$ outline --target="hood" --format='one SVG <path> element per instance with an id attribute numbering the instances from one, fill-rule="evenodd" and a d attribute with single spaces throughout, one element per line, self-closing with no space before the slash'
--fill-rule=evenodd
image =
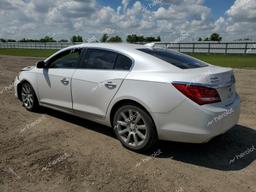
<path id="1" fill-rule="evenodd" d="M 23 71 L 29 71 L 35 68 L 35 65 L 31 66 L 29 66 L 22 69 L 20 70 Z"/>

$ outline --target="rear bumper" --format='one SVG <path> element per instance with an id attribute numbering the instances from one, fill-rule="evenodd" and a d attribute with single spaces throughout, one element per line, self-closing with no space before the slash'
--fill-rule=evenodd
<path id="1" fill-rule="evenodd" d="M 156 124 L 159 139 L 173 141 L 191 143 L 202 143 L 207 142 L 211 139 L 216 136 L 224 133 L 237 124 L 240 114 L 240 98 L 237 94 L 232 103 L 227 106 L 217 106 L 211 105 L 199 106 L 187 100 L 183 102 L 173 110 L 168 113 L 155 113 L 153 114 Z"/>

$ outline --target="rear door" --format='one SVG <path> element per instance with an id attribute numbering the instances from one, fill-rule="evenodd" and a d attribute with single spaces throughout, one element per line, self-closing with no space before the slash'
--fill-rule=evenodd
<path id="1" fill-rule="evenodd" d="M 109 50 L 101 49 L 90 48 L 86 50 L 86 51 L 84 56 L 81 61 L 81 69 L 77 70 L 74 74 L 72 80 L 72 85 L 73 107 L 74 111 L 79 115 L 93 115 L 100 118 L 104 118 L 109 104 L 121 85 L 126 76 L 127 76 L 132 65 L 132 60 L 125 56 Z"/>

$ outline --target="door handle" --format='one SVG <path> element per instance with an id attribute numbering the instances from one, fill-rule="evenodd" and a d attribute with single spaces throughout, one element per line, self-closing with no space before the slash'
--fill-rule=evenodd
<path id="1" fill-rule="evenodd" d="M 61 81 L 64 85 L 68 85 L 69 84 L 69 80 L 67 78 L 63 78 Z"/>
<path id="2" fill-rule="evenodd" d="M 112 82 L 107 82 L 106 84 L 105 82 L 105 87 L 109 89 L 114 89 L 118 86 L 114 83 Z"/>

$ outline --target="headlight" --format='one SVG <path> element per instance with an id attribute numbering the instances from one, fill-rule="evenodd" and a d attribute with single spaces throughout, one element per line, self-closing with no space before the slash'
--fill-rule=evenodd
<path id="1" fill-rule="evenodd" d="M 20 71 L 17 76 L 18 81 L 20 78 L 21 71 Z"/>

